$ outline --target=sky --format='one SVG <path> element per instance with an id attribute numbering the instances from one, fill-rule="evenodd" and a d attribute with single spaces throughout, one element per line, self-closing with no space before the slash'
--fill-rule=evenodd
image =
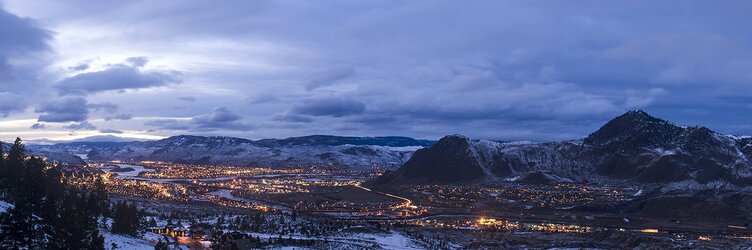
<path id="1" fill-rule="evenodd" d="M 232 136 L 255 139 L 323 134 L 357 136 L 406 136 L 434 140 L 450 133 L 485 139 L 547 141 L 583 138 L 613 117 L 637 108 L 680 124 L 703 125 L 724 134 L 752 135 L 752 15 L 751 1 L 401 1 L 262 1 L 153 1 L 16 0 L 0 2 L 0 140 L 16 138 L 66 140 L 98 135 L 151 139 L 183 134 Z"/>

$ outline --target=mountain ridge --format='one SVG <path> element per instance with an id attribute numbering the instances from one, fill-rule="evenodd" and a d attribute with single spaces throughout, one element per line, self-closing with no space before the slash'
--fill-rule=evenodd
<path id="1" fill-rule="evenodd" d="M 375 185 L 404 184 L 447 184 L 492 183 L 496 181 L 520 179 L 532 174 L 537 179 L 548 178 L 555 182 L 562 180 L 585 182 L 610 180 L 631 181 L 642 183 L 696 183 L 702 185 L 711 185 L 717 182 L 726 183 L 732 186 L 746 187 L 752 185 L 752 140 L 741 137 L 725 136 L 701 126 L 680 126 L 668 121 L 654 117 L 642 110 L 628 112 L 611 120 L 583 139 L 540 143 L 510 143 L 471 139 L 461 135 L 448 135 L 438 141 L 434 146 L 416 151 L 411 159 L 397 170 L 384 175 L 371 183 Z"/>
<path id="2" fill-rule="evenodd" d="M 381 137 L 353 137 L 318 135 L 280 139 L 271 139 L 253 140 L 234 137 L 212 136 L 178 135 L 159 140 L 109 143 L 101 142 L 76 142 L 51 145 L 38 145 L 33 148 L 50 152 L 63 152 L 86 155 L 89 160 L 98 161 L 118 160 L 135 161 L 149 160 L 181 163 L 273 167 L 291 165 L 316 165 L 360 168 L 379 167 L 390 169 L 395 168 L 407 160 L 414 150 L 433 144 L 432 141 L 395 136 Z"/>

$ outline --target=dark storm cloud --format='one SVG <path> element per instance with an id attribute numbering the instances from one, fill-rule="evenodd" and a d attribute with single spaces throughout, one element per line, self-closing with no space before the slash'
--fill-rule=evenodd
<path id="1" fill-rule="evenodd" d="M 44 57 L 44 53 L 49 52 L 50 48 L 47 42 L 52 39 L 51 32 L 41 27 L 33 19 L 20 17 L 5 10 L 2 3 L 0 3 L 0 101 L 0 116 L 7 117 L 10 113 L 23 111 L 29 103 L 25 98 L 19 96 L 29 97 L 38 92 L 41 84 L 38 80 L 38 74 L 45 64 L 40 58 Z"/>
<path id="2" fill-rule="evenodd" d="M 165 86 L 169 84 L 179 82 L 178 73 L 173 72 L 146 71 L 138 67 L 144 66 L 141 61 L 146 59 L 140 59 L 133 65 L 127 65 L 121 64 L 113 65 L 109 68 L 101 71 L 81 73 L 61 80 L 54 86 L 59 90 L 61 94 L 89 94 L 107 91 L 128 90 Z"/>
<path id="3" fill-rule="evenodd" d="M 107 113 L 114 113 L 118 111 L 119 107 L 117 104 L 115 104 L 106 102 L 104 103 L 93 103 L 87 104 L 87 108 L 97 111 L 101 111 Z"/>
<path id="4" fill-rule="evenodd" d="M 125 64 L 129 65 L 133 67 L 139 68 L 144 66 L 148 63 L 149 59 L 146 57 L 132 57 L 126 59 Z"/>
<path id="5" fill-rule="evenodd" d="M 37 130 L 38 129 L 45 129 L 47 126 L 44 124 L 36 123 L 34 124 L 29 128 Z"/>
<path id="6" fill-rule="evenodd" d="M 23 111 L 26 107 L 26 103 L 27 103 L 26 99 L 22 96 L 13 93 L 7 92 L 0 92 L 0 116 L 6 117 L 12 112 Z"/>
<path id="7" fill-rule="evenodd" d="M 218 107 L 213 109 L 211 113 L 196 116 L 191 119 L 192 123 L 201 128 L 223 128 L 238 127 L 242 126 L 239 122 L 242 118 L 241 116 L 229 110 L 225 107 Z"/>
<path id="8" fill-rule="evenodd" d="M 292 109 L 292 113 L 301 115 L 322 116 L 340 117 L 361 114 L 365 112 L 367 106 L 363 102 L 349 98 L 339 97 L 327 97 L 325 98 L 311 99 L 303 101 L 303 102 L 297 105 Z"/>
<path id="9" fill-rule="evenodd" d="M 289 122 L 300 123 L 309 123 L 313 122 L 313 120 L 310 116 L 292 114 L 286 113 L 282 113 L 284 114 L 278 114 L 274 115 L 272 119 L 275 121 Z"/>
<path id="10" fill-rule="evenodd" d="M 0 33 L 4 39 L 0 39 L 0 47 L 4 49 L 1 53 L 14 54 L 20 54 L 39 51 L 48 49 L 47 41 L 51 38 L 50 32 L 39 27 L 37 23 L 32 19 L 28 18 L 23 18 L 8 12 L 0 4 Z"/>
<path id="11" fill-rule="evenodd" d="M 83 97 L 71 96 L 65 96 L 55 100 L 42 103 L 35 108 L 35 112 L 40 114 L 38 120 L 41 122 L 84 122 L 88 119 L 89 109 L 87 106 L 87 101 Z"/>
<path id="12" fill-rule="evenodd" d="M 210 113 L 197 115 L 188 119 L 158 119 L 145 122 L 144 125 L 160 128 L 158 130 L 174 130 L 187 131 L 202 132 L 220 130 L 247 130 L 255 127 L 244 122 L 242 116 L 232 111 L 225 107 L 220 106 L 213 109 Z"/>

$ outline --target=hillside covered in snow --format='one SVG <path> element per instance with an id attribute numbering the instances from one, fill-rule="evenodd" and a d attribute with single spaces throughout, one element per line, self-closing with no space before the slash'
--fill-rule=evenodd
<path id="1" fill-rule="evenodd" d="M 161 161 L 181 163 L 269 167 L 281 167 L 295 165 L 346 167 L 352 169 L 377 167 L 389 169 L 395 169 L 409 159 L 415 150 L 431 145 L 435 142 L 402 137 L 345 137 L 321 135 L 280 139 L 251 140 L 231 137 L 207 137 L 182 135 L 155 141 L 131 142 L 77 142 L 35 146 L 35 150 L 50 152 L 84 155 L 90 160 L 99 161 L 119 160 L 128 161 Z"/>
<path id="2" fill-rule="evenodd" d="M 612 120 L 587 137 L 580 140 L 542 143 L 520 142 L 507 143 L 472 139 L 459 135 L 446 136 L 429 148 L 418 150 L 403 167 L 376 180 L 374 184 L 467 183 L 506 181 L 517 181 L 535 183 L 564 182 L 586 182 L 604 180 L 619 180 L 643 183 L 681 183 L 685 186 L 693 184 L 718 186 L 743 187 L 752 185 L 752 142 L 749 138 L 723 135 L 704 127 L 696 126 L 681 126 L 652 116 L 642 111 L 630 111 Z"/>

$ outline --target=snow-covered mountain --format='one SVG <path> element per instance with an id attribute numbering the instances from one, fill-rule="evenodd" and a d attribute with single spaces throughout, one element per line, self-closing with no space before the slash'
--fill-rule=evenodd
<path id="1" fill-rule="evenodd" d="M 748 137 L 738 137 L 722 135 L 700 126 L 684 127 L 652 116 L 642 111 L 630 111 L 610 121 L 594 133 L 581 140 L 542 143 L 520 142 L 498 142 L 472 139 L 459 135 L 446 136 L 429 148 L 419 150 L 399 170 L 385 175 L 373 183 L 377 184 L 400 183 L 471 183 L 511 180 L 535 182 L 594 181 L 614 179 L 647 183 L 677 183 L 707 185 L 727 185 L 743 187 L 752 185 L 752 140 Z"/>
<path id="2" fill-rule="evenodd" d="M 40 157 L 46 161 L 50 163 L 55 163 L 63 165 L 80 166 L 87 164 L 80 156 L 66 151 L 62 151 L 57 149 L 50 150 L 49 148 L 39 147 L 32 145 L 26 145 L 26 150 L 28 155 Z M 12 143 L 0 142 L 0 147 L 3 147 L 4 152 L 8 152 L 10 150 Z"/>
<path id="3" fill-rule="evenodd" d="M 105 160 L 162 161 L 199 164 L 220 164 L 242 166 L 262 166 L 266 167 L 300 165 L 317 165 L 356 168 L 368 168 L 374 166 L 390 169 L 395 169 L 409 159 L 415 150 L 432 145 L 432 141 L 417 140 L 405 137 L 345 137 L 320 135 L 282 139 L 251 140 L 231 137 L 209 137 L 182 135 L 155 141 L 131 142 L 84 142 L 66 143 L 49 146 L 38 146 L 37 148 L 55 152 L 65 152 L 75 154 L 85 154 L 91 160 Z"/>

